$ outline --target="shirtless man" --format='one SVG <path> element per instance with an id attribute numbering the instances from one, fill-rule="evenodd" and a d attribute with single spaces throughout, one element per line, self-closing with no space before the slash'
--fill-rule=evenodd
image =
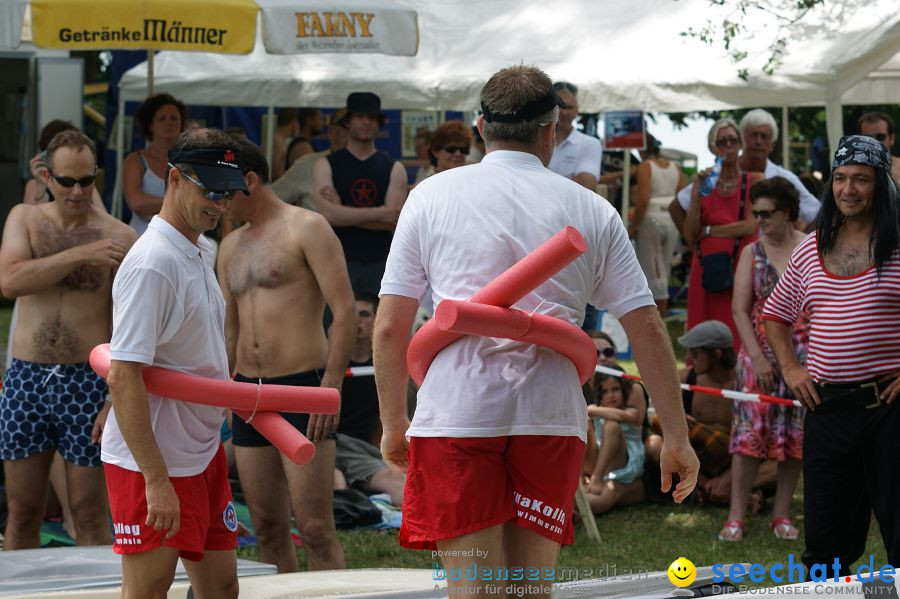
<path id="1" fill-rule="evenodd" d="M 715 504 L 727 505 L 730 499 L 731 477 L 731 458 L 729 448 L 732 419 L 732 402 L 717 395 L 682 390 L 685 414 L 687 418 L 691 443 L 698 455 L 700 462 L 700 476 L 698 480 L 698 488 L 702 497 Z M 679 370 L 681 383 L 723 389 L 735 389 L 737 378 L 735 353 L 733 349 L 733 337 L 729 328 L 721 321 L 711 320 L 699 324 L 678 339 L 679 344 L 686 348 L 693 361 L 693 366 Z M 761 467 L 754 484 L 754 489 L 774 481 L 775 470 L 773 462 L 767 462 Z M 660 436 L 654 433 L 646 440 L 646 450 L 651 459 L 658 462 Z M 761 507 L 762 496 L 758 492 L 750 496 L 749 510 L 755 514 Z"/>
<path id="2" fill-rule="evenodd" d="M 269 181 L 269 167 L 259 148 L 243 137 L 238 137 L 242 168 L 250 195 L 236 198 L 232 207 L 237 217 L 246 223 L 222 241 L 218 259 L 219 280 L 226 300 L 226 343 L 230 365 L 240 381 L 341 388 L 356 332 L 356 308 L 339 242 L 327 221 L 319 214 L 285 204 L 273 193 Z M 297 560 L 290 533 L 292 508 L 311 570 L 344 568 L 344 553 L 337 539 L 332 510 L 332 492 L 338 415 L 285 414 L 285 418 L 317 444 L 316 455 L 310 463 L 300 467 L 288 460 L 236 414 L 233 418 L 234 442 L 239 475 L 257 535 L 261 561 L 276 564 L 280 573 L 297 571 Z M 328 340 L 321 324 L 326 302 L 335 317 Z"/>
<path id="3" fill-rule="evenodd" d="M 37 548 L 46 498 L 49 472 L 55 450 L 65 459 L 69 503 L 73 514 L 76 540 L 79 545 L 109 544 L 111 540 L 98 442 L 109 410 L 106 383 L 86 364 L 92 348 L 111 339 L 111 288 L 114 272 L 137 237 L 131 229 L 91 204 L 96 171 L 96 151 L 93 142 L 80 132 L 70 130 L 57 134 L 48 146 L 44 181 L 56 201 L 50 203 L 14 206 L 7 219 L 0 249 L 0 285 L 4 296 L 18 298 L 19 315 L 12 346 L 13 361 L 5 376 L 0 407 L 0 455 L 3 459 L 9 510 L 5 549 Z"/>

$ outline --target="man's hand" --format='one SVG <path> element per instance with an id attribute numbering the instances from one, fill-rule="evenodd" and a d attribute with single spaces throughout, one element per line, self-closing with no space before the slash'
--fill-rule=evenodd
<path id="1" fill-rule="evenodd" d="M 341 204 L 341 199 L 336 189 L 332 186 L 323 186 L 319 192 L 322 198 L 330 202 L 337 204 Z"/>
<path id="2" fill-rule="evenodd" d="M 338 406 L 338 411 L 334 414 L 310 414 L 307 431 L 307 437 L 314 443 L 325 440 L 331 435 L 336 433 L 338 428 L 340 415 L 340 400 Z M 340 396 L 341 387 L 340 383 L 334 384 L 324 379 L 319 387 L 328 388 L 335 388 Z"/>
<path id="3" fill-rule="evenodd" d="M 699 461 L 693 449 L 685 437 L 684 441 L 674 442 L 666 437 L 663 441 L 663 446 L 660 457 L 661 481 L 661 489 L 663 493 L 668 492 L 672 485 L 672 474 L 678 474 L 679 480 L 673 493 L 673 498 L 676 503 L 680 503 L 693 491 L 696 484 L 699 470 Z"/>
<path id="4" fill-rule="evenodd" d="M 391 467 L 404 472 L 408 469 L 408 457 L 409 443 L 406 437 L 406 430 L 401 431 L 384 431 L 382 437 L 381 446 L 381 450 L 384 461 Z"/>
<path id="5" fill-rule="evenodd" d="M 378 221 L 389 225 L 396 226 L 399 218 L 400 210 L 386 206 L 377 207 L 381 212 Z"/>
<path id="6" fill-rule="evenodd" d="M 172 539 L 180 529 L 180 506 L 179 499 L 170 480 L 166 477 L 155 482 L 147 482 L 145 488 L 147 503 L 147 516 L 145 526 L 151 526 L 156 530 L 165 531 L 165 539 Z"/>
<path id="7" fill-rule="evenodd" d="M 720 476 L 710 479 L 706 484 L 705 489 L 708 499 L 713 502 L 721 504 L 730 502 L 730 493 L 732 480 L 731 479 L 730 470 L 728 470 Z"/>
<path id="8" fill-rule="evenodd" d="M 91 440 L 92 444 L 99 444 L 101 440 L 103 430 L 105 427 L 111 405 L 110 401 L 104 401 L 104 404 L 94 421 L 91 433 Z"/>
<path id="9" fill-rule="evenodd" d="M 103 239 L 87 244 L 77 246 L 73 249 L 79 252 L 79 258 L 84 265 L 104 267 L 117 267 L 122 261 L 127 251 L 125 245 L 118 240 L 114 239 Z"/>
<path id="10" fill-rule="evenodd" d="M 601 495 L 605 486 L 605 482 L 600 478 L 593 475 L 589 478 L 588 491 L 590 494 Z"/>
<path id="11" fill-rule="evenodd" d="M 881 378 L 879 382 L 884 382 L 891 381 L 889 385 L 882 392 L 880 396 L 883 401 L 888 404 L 892 403 L 900 392 L 900 371 L 889 374 Z"/>
<path id="12" fill-rule="evenodd" d="M 816 391 L 814 383 L 806 368 L 798 364 L 791 364 L 782 367 L 782 374 L 786 384 L 792 391 L 795 397 L 800 401 L 808 408 L 812 410 L 822 402 Z"/>

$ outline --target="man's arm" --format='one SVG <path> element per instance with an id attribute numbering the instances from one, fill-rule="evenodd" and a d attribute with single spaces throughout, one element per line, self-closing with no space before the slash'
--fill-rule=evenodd
<path id="1" fill-rule="evenodd" d="M 795 397 L 808 407 L 812 409 L 821 402 L 807 368 L 800 364 L 797 359 L 794 350 L 791 327 L 785 323 L 763 317 L 766 336 L 779 364 L 781 372 L 786 384 L 793 392 Z"/>
<path id="2" fill-rule="evenodd" d="M 87 244 L 76 246 L 55 254 L 41 258 L 33 258 L 27 225 L 29 211 L 41 209 L 34 206 L 16 205 L 10 213 L 5 224 L 2 243 L 0 247 L 0 289 L 5 296 L 11 298 L 34 294 L 45 290 L 60 281 L 80 266 L 87 265 L 116 268 L 122 260 L 126 252 L 126 247 L 117 239 L 103 239 Z"/>
<path id="3" fill-rule="evenodd" d="M 108 384 L 119 429 L 145 480 L 147 504 L 147 517 L 144 525 L 167 531 L 166 538 L 174 538 L 180 527 L 180 506 L 178 497 L 169 478 L 166 465 L 161 455 L 151 425 L 146 391 L 141 372 L 144 365 L 136 362 L 112 360 L 108 380 Z"/>
<path id="4" fill-rule="evenodd" d="M 408 466 L 407 452 L 409 445 L 405 435 L 410 424 L 407 413 L 407 391 L 409 376 L 406 359 L 411 331 L 418 305 L 417 299 L 395 295 L 384 295 L 380 303 L 375 322 L 373 356 L 381 419 L 383 430 L 381 449 L 385 462 L 395 468 L 405 471 Z"/>
<path id="5" fill-rule="evenodd" d="M 681 236 L 683 236 L 684 224 L 686 216 L 686 212 L 679 202 L 676 196 L 668 206 L 668 211 L 676 228 Z"/>
<path id="6" fill-rule="evenodd" d="M 340 391 L 355 339 L 358 319 L 353 292 L 339 240 L 325 219 L 314 213 L 302 214 L 303 221 L 301 235 L 304 242 L 303 248 L 307 260 L 333 316 L 333 322 L 329 331 L 329 346 L 325 371 L 320 386 L 334 388 Z M 324 440 L 328 434 L 336 432 L 339 422 L 339 412 L 333 415 L 311 414 L 308 429 L 308 436 L 311 441 Z"/>
<path id="7" fill-rule="evenodd" d="M 663 447 L 660 458 L 661 478 L 661 488 L 664 493 L 671 487 L 673 473 L 677 473 L 680 479 L 673 494 L 675 501 L 680 503 L 692 492 L 696 484 L 699 467 L 698 459 L 689 442 L 674 354 L 665 328 L 654 306 L 645 306 L 628 312 L 619 319 L 633 347 L 635 359 L 655 408 L 663 431 Z"/>
<path id="8" fill-rule="evenodd" d="M 233 247 L 237 239 L 236 235 L 223 239 L 218 252 L 216 270 L 218 274 L 219 285 L 225 301 L 225 342 L 229 372 L 234 374 L 236 366 L 236 353 L 240 330 L 238 309 L 235 298 L 231 292 L 227 277 L 227 265 L 230 260 Z"/>
<path id="9" fill-rule="evenodd" d="M 351 207 L 342 205 L 339 195 L 333 185 L 333 179 L 331 167 L 326 157 L 322 157 L 317 160 L 313 168 L 313 198 L 316 208 L 332 226 L 356 226 L 363 227 L 367 225 L 381 224 L 385 230 L 393 230 L 399 211 L 388 206 L 366 207 Z"/>
<path id="10" fill-rule="evenodd" d="M 590 190 L 593 191 L 595 190 L 598 183 L 598 179 L 593 175 L 589 173 L 585 172 L 580 172 L 575 175 L 573 180 L 577 183 Z"/>

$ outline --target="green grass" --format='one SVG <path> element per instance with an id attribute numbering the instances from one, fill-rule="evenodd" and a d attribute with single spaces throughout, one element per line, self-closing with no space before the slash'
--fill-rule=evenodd
<path id="1" fill-rule="evenodd" d="M 651 572 L 666 570 L 670 563 L 682 555 L 699 566 L 735 562 L 760 563 L 767 567 L 776 563 L 786 563 L 789 553 L 798 561 L 803 548 L 802 540 L 788 542 L 776 540 L 767 525 L 772 515 L 747 516 L 744 541 L 737 543 L 718 542 L 716 536 L 727 516 L 727 508 L 644 504 L 615 510 L 597 519 L 601 538 L 599 543 L 590 542 L 583 526 L 576 527 L 575 543 L 563 549 L 558 564 L 559 568 L 576 568 L 585 577 L 605 578 L 610 576 L 614 564 L 620 576 L 626 569 L 636 573 L 642 570 Z M 348 568 L 432 568 L 435 562 L 429 551 L 409 551 L 398 546 L 396 531 L 351 530 L 338 532 L 345 553 Z M 869 554 L 873 554 L 876 567 L 886 563 L 886 554 L 877 528 L 874 524 L 870 529 L 863 561 L 867 563 Z M 6 345 L 12 305 L 0 303 L 0 344 Z M 794 496 L 791 511 L 797 525 L 802 531 L 802 481 Z M 683 323 L 671 322 L 667 324 L 672 339 L 683 333 Z M 246 559 L 258 559 L 256 548 L 239 549 L 239 556 Z M 301 548 L 297 553 L 300 570 L 305 569 L 305 554 Z M 637 372 L 633 362 L 623 362 L 628 372 Z M 765 582 L 754 586 L 767 586 L 773 583 Z"/>

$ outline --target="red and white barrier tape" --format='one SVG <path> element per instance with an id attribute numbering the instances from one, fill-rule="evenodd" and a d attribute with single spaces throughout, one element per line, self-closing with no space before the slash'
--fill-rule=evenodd
<path id="1" fill-rule="evenodd" d="M 355 366 L 353 367 L 348 367 L 345 372 L 345 377 L 353 377 L 370 376 L 374 376 L 374 366 Z"/>
<path id="2" fill-rule="evenodd" d="M 739 401 L 749 401 L 803 407 L 799 401 L 793 400 L 762 394 L 747 393 L 724 389 L 702 386 L 681 383 L 681 388 L 687 390 L 721 397 Z M 594 368 L 596 372 L 636 381 L 641 381 L 640 377 L 619 371 L 615 369 L 598 365 Z"/>

